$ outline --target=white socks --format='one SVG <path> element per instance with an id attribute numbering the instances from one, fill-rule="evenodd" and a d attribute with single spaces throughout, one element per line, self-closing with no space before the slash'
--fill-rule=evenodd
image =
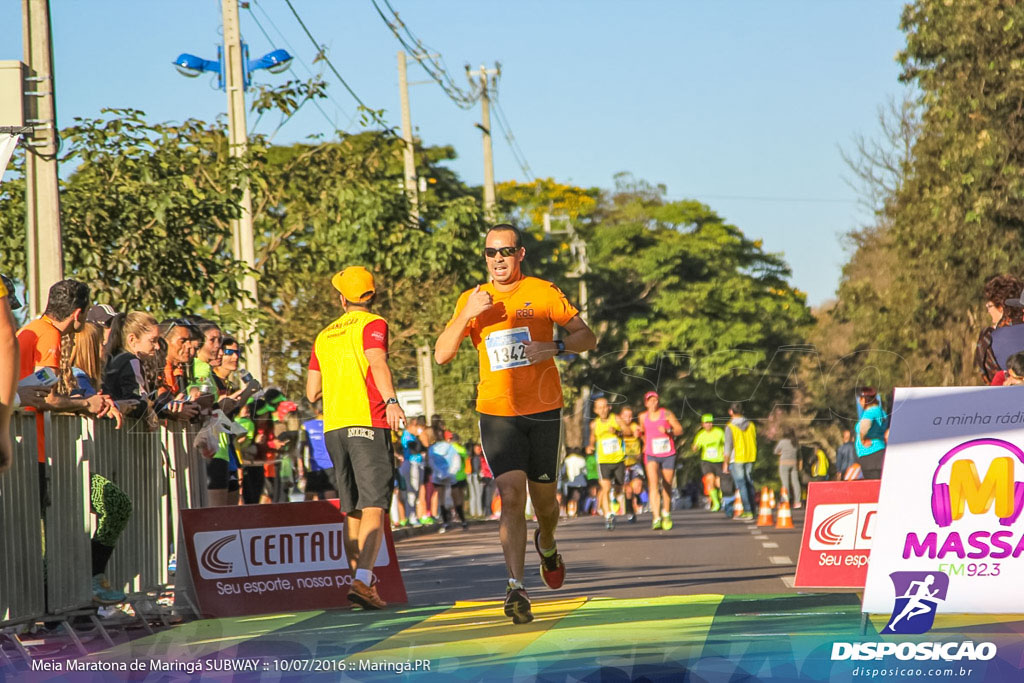
<path id="1" fill-rule="evenodd" d="M 365 585 L 370 586 L 372 581 L 372 571 L 365 569 L 357 569 L 355 573 L 355 579 L 360 581 L 364 583 Z"/>

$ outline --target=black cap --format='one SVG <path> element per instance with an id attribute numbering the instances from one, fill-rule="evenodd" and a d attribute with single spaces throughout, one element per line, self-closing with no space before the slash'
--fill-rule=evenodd
<path id="1" fill-rule="evenodd" d="M 1024 308 L 1024 292 L 1023 291 L 1018 298 L 1005 299 L 1004 305 L 1016 308 Z"/>
<path id="2" fill-rule="evenodd" d="M 118 314 L 112 307 L 106 304 L 98 304 L 91 307 L 86 317 L 86 321 L 90 322 L 105 328 L 109 327 L 113 318 Z"/>

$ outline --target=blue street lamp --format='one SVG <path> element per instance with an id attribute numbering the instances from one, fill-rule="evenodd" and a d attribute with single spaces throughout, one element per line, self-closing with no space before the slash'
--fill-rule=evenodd
<path id="1" fill-rule="evenodd" d="M 280 73 L 288 69 L 293 58 L 285 49 L 276 49 L 256 60 L 249 60 L 248 44 L 242 43 L 244 85 L 247 90 L 251 84 L 251 72 L 256 70 L 265 69 L 273 73 Z M 173 62 L 178 72 L 187 77 L 197 77 L 203 73 L 209 72 L 218 74 L 218 88 L 224 91 L 223 64 L 223 48 L 218 45 L 218 55 L 217 60 L 209 60 L 187 53 L 182 53 Z"/>

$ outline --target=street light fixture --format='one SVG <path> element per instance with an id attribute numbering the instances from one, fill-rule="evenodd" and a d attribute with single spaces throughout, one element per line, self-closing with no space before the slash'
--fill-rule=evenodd
<path id="1" fill-rule="evenodd" d="M 173 63 L 181 75 L 194 78 L 206 72 L 218 74 L 218 89 L 226 92 L 228 103 L 228 134 L 230 154 L 234 157 L 244 157 L 248 145 L 245 117 L 245 93 L 251 85 L 251 72 L 264 68 L 273 73 L 279 73 L 289 68 L 292 56 L 284 49 L 276 49 L 256 60 L 249 60 L 248 46 L 242 41 L 238 13 L 238 0 L 221 0 L 223 20 L 224 44 L 218 47 L 217 60 L 207 60 L 188 53 L 181 53 Z M 242 186 L 242 196 L 239 203 L 240 216 L 231 220 L 234 257 L 247 265 L 249 272 L 243 279 L 242 288 L 249 297 L 239 302 L 240 309 L 247 309 L 255 306 L 258 301 L 257 283 L 255 277 L 255 250 L 250 187 L 246 181 Z M 250 372 L 260 380 L 266 379 L 263 375 L 261 346 L 258 332 L 251 329 L 243 333 Z"/>
<path id="2" fill-rule="evenodd" d="M 244 87 L 248 89 L 251 84 L 251 72 L 261 69 L 265 69 L 274 74 L 281 73 L 290 67 L 293 57 L 285 49 L 276 49 L 255 60 L 249 60 L 248 44 L 242 43 Z M 225 90 L 223 74 L 223 48 L 218 45 L 218 55 L 217 60 L 208 60 L 189 53 L 182 53 L 173 62 L 178 72 L 184 76 L 194 78 L 206 72 L 218 74 L 218 89 Z"/>

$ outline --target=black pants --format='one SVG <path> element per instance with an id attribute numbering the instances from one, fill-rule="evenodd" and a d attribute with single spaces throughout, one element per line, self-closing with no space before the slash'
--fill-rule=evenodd
<path id="1" fill-rule="evenodd" d="M 867 479 L 880 479 L 882 474 L 885 450 L 884 449 L 876 452 L 859 458 L 858 461 L 861 466 L 864 478 Z"/>
<path id="2" fill-rule="evenodd" d="M 242 495 L 243 504 L 259 504 L 264 487 L 265 475 L 263 464 L 258 466 L 247 466 L 243 468 Z"/>

